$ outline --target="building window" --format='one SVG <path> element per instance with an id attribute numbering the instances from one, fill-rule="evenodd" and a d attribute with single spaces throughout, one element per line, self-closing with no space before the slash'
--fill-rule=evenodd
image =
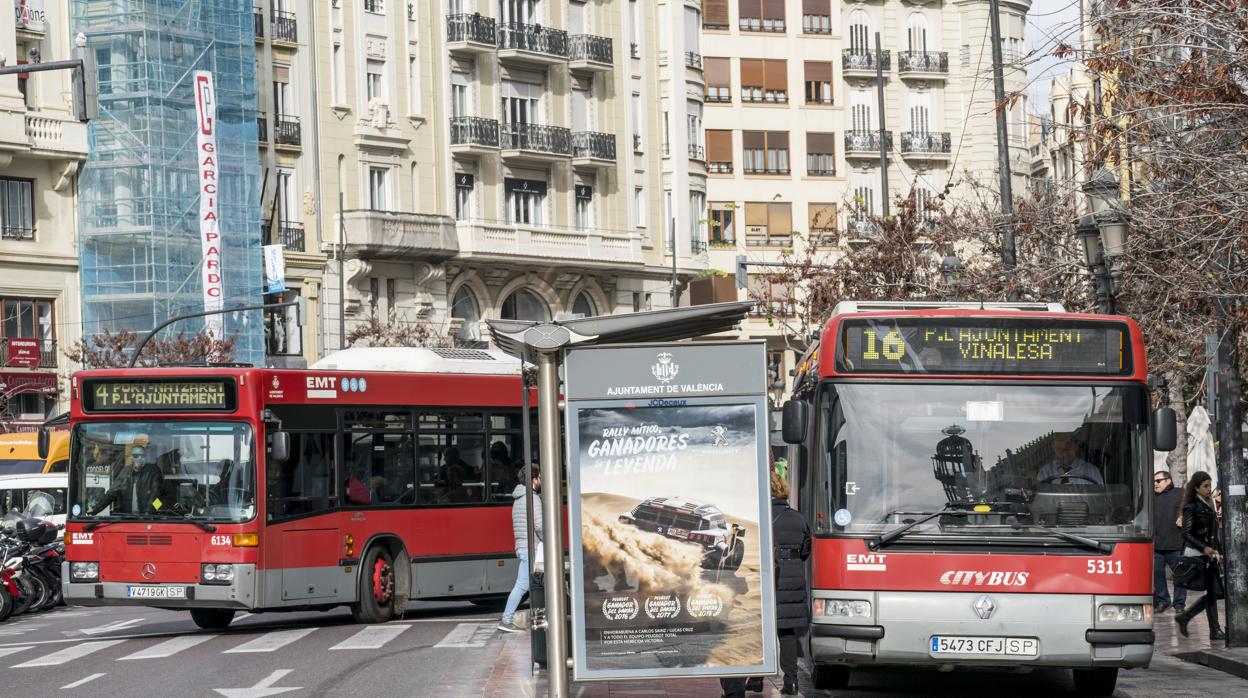
<path id="1" fill-rule="evenodd" d="M 543 212 L 547 190 L 547 184 L 543 181 L 506 178 L 505 183 L 505 198 L 507 222 L 515 224 L 534 225 L 543 225 Z"/>
<path id="2" fill-rule="evenodd" d="M 389 211 L 389 167 L 369 166 L 369 206 L 371 210 L 380 211 Z"/>
<path id="3" fill-rule="evenodd" d="M 634 197 L 633 206 L 634 210 L 635 226 L 642 228 L 647 227 L 646 214 L 646 205 L 644 188 L 639 186 L 634 188 Z"/>
<path id="4" fill-rule="evenodd" d="M 377 99 L 386 101 L 384 75 L 385 65 L 382 61 L 367 61 L 366 72 L 366 95 L 368 102 Z"/>
<path id="5" fill-rule="evenodd" d="M 418 114 L 421 112 L 418 57 L 414 53 L 408 55 L 408 99 L 409 109 L 412 114 Z M 413 52 L 417 49 L 414 45 L 410 47 Z"/>
<path id="6" fill-rule="evenodd" d="M 456 336 L 460 340 L 466 342 L 477 342 L 481 340 L 480 325 L 481 315 L 479 302 L 474 292 L 466 285 L 461 285 L 454 295 L 451 310 L 451 317 L 461 320 L 462 322 Z"/>
<path id="7" fill-rule="evenodd" d="M 708 57 L 703 59 L 704 71 L 706 82 L 704 97 L 707 103 L 725 103 L 731 101 L 730 58 Z"/>
<path id="8" fill-rule="evenodd" d="M 803 13 L 802 24 L 804 34 L 831 34 L 831 23 L 830 0 L 802 0 Z"/>
<path id="9" fill-rule="evenodd" d="M 385 14 L 385 0 L 364 0 L 364 8 L 366 12 L 374 14 Z"/>
<path id="10" fill-rule="evenodd" d="M 500 309 L 500 318 L 510 320 L 528 320 L 540 322 L 549 322 L 551 318 L 549 307 L 536 293 L 527 289 L 519 289 L 508 296 L 504 301 Z"/>
<path id="11" fill-rule="evenodd" d="M 460 221 L 471 220 L 473 216 L 473 205 L 475 178 L 474 174 L 464 173 L 455 173 L 455 218 Z"/>
<path id="12" fill-rule="evenodd" d="M 707 146 L 707 169 L 709 173 L 724 174 L 729 174 L 733 172 L 733 147 L 731 130 L 706 130 L 705 135 Z"/>
<path id="13" fill-rule="evenodd" d="M 715 246 L 721 246 L 726 247 L 735 246 L 735 216 L 736 204 L 728 202 L 710 202 L 709 207 L 710 245 Z"/>
<path id="14" fill-rule="evenodd" d="M 572 312 L 574 316 L 585 317 L 593 317 L 599 314 L 592 297 L 586 291 L 582 291 L 577 294 L 572 307 Z"/>
<path id="15" fill-rule="evenodd" d="M 689 231 L 692 254 L 699 254 L 707 250 L 707 241 L 703 229 L 703 213 L 706 209 L 706 196 L 704 192 L 692 191 L 689 194 Z"/>
<path id="16" fill-rule="evenodd" d="M 837 240 L 837 207 L 835 203 L 812 203 L 808 203 L 809 227 L 809 238 L 824 244 L 835 244 Z"/>
<path id="17" fill-rule="evenodd" d="M 804 65 L 805 79 L 805 103 L 810 104 L 825 104 L 829 105 L 833 103 L 832 80 L 832 62 L 816 61 L 806 61 Z"/>
<path id="18" fill-rule="evenodd" d="M 704 0 L 703 4 L 704 12 L 702 23 L 703 29 L 725 31 L 729 29 L 729 4 L 728 0 Z"/>
<path id="19" fill-rule="evenodd" d="M 791 204 L 771 202 L 746 202 L 745 208 L 746 244 L 750 246 L 786 246 L 792 244 L 792 219 Z"/>
<path id="20" fill-rule="evenodd" d="M 785 0 L 738 0 L 739 27 L 741 31 L 784 33 L 785 29 Z"/>
<path id="21" fill-rule="evenodd" d="M 746 174 L 786 174 L 790 173 L 788 133 L 781 131 L 743 131 L 743 169 Z"/>
<path id="22" fill-rule="evenodd" d="M 860 55 L 864 54 L 875 55 L 872 42 L 870 17 L 863 9 L 857 8 L 849 12 L 850 38 L 850 49 L 853 54 Z"/>
<path id="23" fill-rule="evenodd" d="M 831 176 L 836 174 L 835 161 L 835 133 L 811 133 L 807 132 L 806 136 L 807 154 L 807 174 L 813 176 Z"/>
<path id="24" fill-rule="evenodd" d="M 272 69 L 273 81 L 272 85 L 273 97 L 273 108 L 275 116 L 280 116 L 297 113 L 289 105 L 290 85 L 290 66 L 273 65 Z"/>
<path id="25" fill-rule="evenodd" d="M 297 310 L 294 306 L 265 310 L 265 329 L 267 354 L 271 356 L 296 356 L 301 354 L 301 334 L 297 319 Z M 297 299 L 300 294 L 297 289 L 289 289 L 275 297 L 272 302 L 289 302 Z"/>
<path id="26" fill-rule="evenodd" d="M 740 60 L 741 68 L 741 93 L 743 102 L 762 102 L 787 103 L 787 60 L 744 59 Z"/>
<path id="27" fill-rule="evenodd" d="M 0 178 L 0 238 L 14 240 L 34 240 L 33 180 L 6 178 Z"/>
<path id="28" fill-rule="evenodd" d="M 0 327 L 3 331 L 2 338 L 7 339 L 40 339 L 46 344 L 45 351 L 52 350 L 51 342 L 54 338 L 53 302 L 49 300 L 26 298 L 3 298 L 0 307 L 3 311 L 3 322 Z"/>
<path id="29" fill-rule="evenodd" d="M 335 40 L 332 47 L 332 67 L 331 78 L 332 82 L 331 89 L 334 104 L 342 104 L 346 102 L 344 73 L 345 75 L 345 62 L 344 53 L 340 42 Z"/>
<path id="30" fill-rule="evenodd" d="M 575 228 L 579 231 L 584 231 L 592 228 L 592 215 L 593 193 L 592 186 L 586 185 L 575 185 Z"/>

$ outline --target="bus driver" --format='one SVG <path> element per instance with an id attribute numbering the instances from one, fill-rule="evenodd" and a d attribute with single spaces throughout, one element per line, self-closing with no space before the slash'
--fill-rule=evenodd
<path id="1" fill-rule="evenodd" d="M 1054 451 L 1057 459 L 1040 469 L 1036 477 L 1037 484 L 1104 484 L 1103 476 L 1096 467 L 1080 457 L 1080 444 L 1073 432 L 1062 432 L 1054 435 Z"/>

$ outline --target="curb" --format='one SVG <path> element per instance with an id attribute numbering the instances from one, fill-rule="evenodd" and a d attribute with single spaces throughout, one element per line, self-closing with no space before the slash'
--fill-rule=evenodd
<path id="1" fill-rule="evenodd" d="M 1173 655 L 1178 658 L 1188 662 L 1202 665 L 1244 679 L 1248 679 L 1248 655 L 1241 650 L 1235 650 L 1225 649 L 1221 650 L 1209 649 L 1183 653 Z"/>

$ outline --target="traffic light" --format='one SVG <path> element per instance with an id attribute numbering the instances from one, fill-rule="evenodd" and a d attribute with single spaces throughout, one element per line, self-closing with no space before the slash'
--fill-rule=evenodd
<path id="1" fill-rule="evenodd" d="M 744 289 L 748 287 L 747 262 L 747 257 L 744 255 L 738 255 L 736 258 L 736 287 L 739 289 Z"/>
<path id="2" fill-rule="evenodd" d="M 87 122 L 98 117 L 99 112 L 98 69 L 94 49 L 87 47 L 85 36 L 80 33 L 76 39 L 76 46 L 73 51 L 73 57 L 82 61 L 81 67 L 72 68 L 72 97 L 75 117 L 82 122 Z"/>

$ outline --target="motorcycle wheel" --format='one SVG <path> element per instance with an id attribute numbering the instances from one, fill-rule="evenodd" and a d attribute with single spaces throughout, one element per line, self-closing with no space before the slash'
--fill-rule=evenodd
<path id="1" fill-rule="evenodd" d="M 31 582 L 35 589 L 33 594 L 34 599 L 29 610 L 32 613 L 44 610 L 50 598 L 50 592 L 47 584 L 40 575 L 31 575 Z"/>
<path id="2" fill-rule="evenodd" d="M 13 600 L 6 586 L 0 585 L 0 622 L 8 618 L 12 613 L 14 605 Z"/>
<path id="3" fill-rule="evenodd" d="M 13 615 L 19 615 L 25 613 L 29 610 L 35 599 L 34 594 L 35 590 L 28 577 L 24 575 L 15 579 L 15 583 L 18 587 L 21 593 L 20 597 L 14 600 Z"/>

